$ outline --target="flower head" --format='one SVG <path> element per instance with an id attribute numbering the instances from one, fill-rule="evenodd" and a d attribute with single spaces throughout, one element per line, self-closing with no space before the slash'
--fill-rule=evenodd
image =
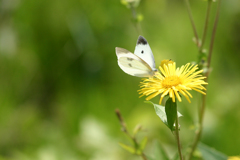
<path id="1" fill-rule="evenodd" d="M 180 95 L 182 95 L 191 103 L 190 99 L 188 98 L 191 97 L 192 99 L 192 95 L 187 91 L 190 90 L 194 90 L 201 93 L 205 95 L 205 92 L 201 90 L 207 90 L 202 85 L 208 84 L 202 80 L 206 77 L 203 77 L 200 73 L 204 72 L 201 70 L 196 71 L 198 69 L 197 65 L 192 65 L 189 63 L 176 69 L 176 63 L 170 60 L 165 60 L 163 61 L 161 66 L 159 66 L 161 73 L 157 72 L 154 76 L 147 79 L 144 79 L 142 83 L 141 81 L 139 93 L 140 94 L 142 95 L 140 97 L 145 96 L 143 95 L 147 96 L 146 100 L 149 100 L 160 94 L 161 96 L 159 103 L 160 105 L 161 103 L 163 98 L 167 95 L 171 98 L 174 103 L 177 99 L 180 103 L 182 100 Z"/>
<path id="2" fill-rule="evenodd" d="M 230 157 L 228 157 L 228 160 L 240 160 L 240 157 L 234 156 Z"/>

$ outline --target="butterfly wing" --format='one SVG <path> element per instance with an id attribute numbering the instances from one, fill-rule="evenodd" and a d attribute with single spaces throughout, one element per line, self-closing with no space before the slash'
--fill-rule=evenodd
<path id="1" fill-rule="evenodd" d="M 138 37 L 140 38 L 138 38 L 134 53 L 136 55 L 139 57 L 149 65 L 153 71 L 158 70 L 155 67 L 155 60 L 151 49 L 147 41 L 144 37 L 140 36 Z"/>
<path id="2" fill-rule="evenodd" d="M 116 47 L 116 54 L 118 58 L 118 64 L 121 69 L 126 73 L 133 76 L 142 77 L 148 77 L 153 76 L 154 73 L 152 69 L 149 65 L 136 55 L 127 50 L 122 48 Z"/>

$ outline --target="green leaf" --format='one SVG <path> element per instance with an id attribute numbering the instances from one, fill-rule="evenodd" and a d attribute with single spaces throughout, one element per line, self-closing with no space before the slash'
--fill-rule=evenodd
<path id="1" fill-rule="evenodd" d="M 142 125 L 138 124 L 139 125 L 136 125 L 133 131 L 133 137 L 135 137 L 138 132 L 142 130 Z"/>
<path id="2" fill-rule="evenodd" d="M 152 104 L 154 107 L 156 113 L 162 121 L 164 124 L 168 126 L 167 121 L 167 119 L 165 111 L 165 107 L 157 104 L 152 103 L 151 101 L 146 101 L 146 103 Z"/>
<path id="3" fill-rule="evenodd" d="M 132 147 L 125 144 L 119 142 L 119 145 L 124 149 L 129 152 L 133 154 L 135 154 L 135 149 Z"/>
<path id="4" fill-rule="evenodd" d="M 148 103 L 153 105 L 156 113 L 165 125 L 169 128 L 167 121 L 167 116 L 165 111 L 165 107 L 157 104 L 152 103 L 154 102 L 149 101 L 145 101 L 145 103 Z M 178 117 L 181 117 L 182 115 L 182 114 L 178 112 Z"/>
<path id="5" fill-rule="evenodd" d="M 153 148 L 152 150 L 153 152 L 151 157 L 148 157 L 149 160 L 169 160 L 169 158 L 166 153 L 166 152 L 162 146 L 158 141 L 155 141 L 153 144 Z"/>
<path id="6" fill-rule="evenodd" d="M 206 160 L 226 160 L 229 158 L 226 155 L 212 148 L 211 148 L 208 146 L 202 143 L 199 143 L 198 146 L 198 148 L 202 154 L 203 159 Z"/>
<path id="7" fill-rule="evenodd" d="M 168 156 L 167 156 L 166 152 L 162 146 L 159 142 L 156 142 L 155 145 L 155 156 L 156 158 L 154 159 L 159 160 L 161 159 L 162 160 L 169 160 Z"/>
<path id="8" fill-rule="evenodd" d="M 141 142 L 140 143 L 139 148 L 142 152 L 144 150 L 148 140 L 147 136 L 146 138 L 145 136 Z"/>
<path id="9" fill-rule="evenodd" d="M 173 103 L 172 98 L 169 98 L 166 103 L 165 107 L 165 111 L 167 116 L 167 120 L 168 126 L 169 127 L 172 132 L 173 130 L 174 122 L 175 122 L 177 115 L 177 106 L 176 102 L 174 102 Z"/>
<path id="10" fill-rule="evenodd" d="M 137 153 L 137 155 L 141 155 L 142 154 L 145 147 L 147 143 L 147 139 L 148 140 L 146 136 L 144 139 L 143 137 L 143 139 L 137 147 L 136 155 Z"/>
<path id="11" fill-rule="evenodd" d="M 179 160 L 179 153 L 176 153 L 172 159 L 173 160 Z"/>

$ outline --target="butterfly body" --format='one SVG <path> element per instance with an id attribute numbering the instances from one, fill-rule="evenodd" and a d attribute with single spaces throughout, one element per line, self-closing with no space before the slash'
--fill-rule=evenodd
<path id="1" fill-rule="evenodd" d="M 149 45 L 145 38 L 141 36 L 139 36 L 135 49 L 134 54 L 127 50 L 122 48 L 116 47 L 116 53 L 118 60 L 118 64 L 121 69 L 126 73 L 133 76 L 142 77 L 150 77 L 154 75 L 154 74 L 157 70 L 155 67 L 155 62 L 153 54 Z"/>

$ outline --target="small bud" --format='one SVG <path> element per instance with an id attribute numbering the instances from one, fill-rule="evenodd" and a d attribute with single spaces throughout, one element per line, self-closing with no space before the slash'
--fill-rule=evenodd
<path id="1" fill-rule="evenodd" d="M 140 2 L 140 0 L 120 0 L 120 2 L 128 8 L 134 7 L 134 8 L 138 7 L 138 6 Z"/>
<path id="2" fill-rule="evenodd" d="M 164 65 L 173 64 L 175 62 L 170 59 L 168 60 L 162 60 L 160 66 L 163 68 Z"/>
<path id="3" fill-rule="evenodd" d="M 143 19 L 144 18 L 142 14 L 139 14 L 137 17 L 137 22 L 141 22 Z"/>

